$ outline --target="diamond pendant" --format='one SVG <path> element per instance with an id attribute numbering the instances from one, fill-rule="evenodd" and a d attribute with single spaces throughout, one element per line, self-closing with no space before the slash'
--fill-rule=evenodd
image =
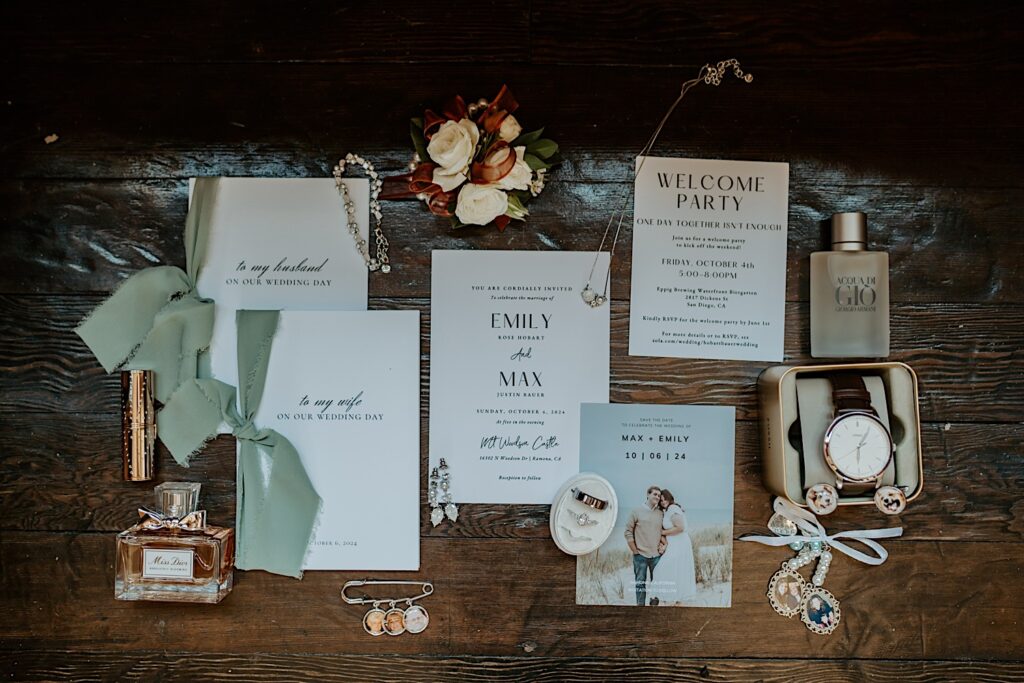
<path id="1" fill-rule="evenodd" d="M 593 303 L 597 297 L 596 292 L 587 284 L 581 292 L 581 296 L 584 302 L 591 306 L 595 305 Z"/>
<path id="2" fill-rule="evenodd" d="M 439 507 L 434 507 L 431 511 L 430 518 L 433 526 L 437 527 L 436 526 L 440 524 L 444 517 L 444 511 Z"/>

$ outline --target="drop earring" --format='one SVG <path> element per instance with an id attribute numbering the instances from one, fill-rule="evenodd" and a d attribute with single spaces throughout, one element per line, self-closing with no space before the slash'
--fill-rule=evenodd
<path id="1" fill-rule="evenodd" d="M 431 507 L 431 521 L 433 526 L 438 526 L 446 516 L 454 523 L 458 520 L 458 507 L 453 501 L 451 491 L 450 469 L 444 458 L 440 458 L 439 466 L 432 469 L 428 486 L 428 502 Z"/>

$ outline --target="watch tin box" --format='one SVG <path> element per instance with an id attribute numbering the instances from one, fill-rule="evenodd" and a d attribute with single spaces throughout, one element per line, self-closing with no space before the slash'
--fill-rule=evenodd
<path id="1" fill-rule="evenodd" d="M 802 477 L 803 464 L 799 438 L 793 437 L 795 423 L 799 420 L 796 392 L 796 380 L 802 376 L 821 376 L 830 372 L 849 371 L 881 377 L 885 387 L 895 448 L 896 486 L 906 486 L 908 503 L 920 495 L 923 487 L 923 456 L 921 448 L 917 374 L 907 364 L 895 362 L 867 362 L 846 364 L 774 366 L 762 372 L 758 380 L 760 416 L 759 424 L 762 459 L 762 479 L 767 490 L 797 505 L 806 507 Z M 865 495 L 841 498 L 838 505 L 873 505 L 873 491 Z"/>

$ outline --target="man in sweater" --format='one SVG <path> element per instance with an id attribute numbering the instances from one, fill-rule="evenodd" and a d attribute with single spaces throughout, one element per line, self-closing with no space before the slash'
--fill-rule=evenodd
<path id="1" fill-rule="evenodd" d="M 663 513 L 660 506 L 661 492 L 659 487 L 653 485 L 647 489 L 646 505 L 634 509 L 630 514 L 625 527 L 625 537 L 633 557 L 633 565 L 635 581 L 636 603 L 639 606 L 646 606 L 647 586 L 648 580 L 653 580 L 655 568 L 661 558 L 661 548 Z"/>

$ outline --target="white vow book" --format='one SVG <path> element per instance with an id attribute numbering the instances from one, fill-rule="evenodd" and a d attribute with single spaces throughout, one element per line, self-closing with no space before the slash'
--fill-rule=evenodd
<path id="1" fill-rule="evenodd" d="M 220 178 L 216 187 L 205 259 L 199 271 L 197 290 L 202 296 L 215 300 L 215 320 L 209 355 L 211 375 L 220 380 L 237 387 L 235 310 L 365 310 L 367 306 L 367 268 L 348 229 L 343 201 L 332 178 Z M 345 179 L 355 208 L 360 233 L 366 240 L 369 228 L 369 187 L 366 179 Z"/>
<path id="2" fill-rule="evenodd" d="M 419 311 L 305 312 L 283 310 L 273 342 L 262 402 L 253 422 L 260 428 L 272 428 L 289 439 L 298 451 L 313 484 L 323 500 L 323 509 L 304 568 L 318 570 L 415 570 L 419 569 L 420 359 Z"/>
<path id="3" fill-rule="evenodd" d="M 433 467 L 444 457 L 450 467 L 453 498 L 456 503 L 550 503 L 563 482 L 578 472 L 580 403 L 607 401 L 609 377 L 609 305 L 594 308 L 585 304 L 579 294 L 595 261 L 595 253 L 503 251 L 433 251 L 432 274 L 430 405 L 430 462 Z M 609 257 L 602 253 L 595 272 L 606 273 Z"/>

